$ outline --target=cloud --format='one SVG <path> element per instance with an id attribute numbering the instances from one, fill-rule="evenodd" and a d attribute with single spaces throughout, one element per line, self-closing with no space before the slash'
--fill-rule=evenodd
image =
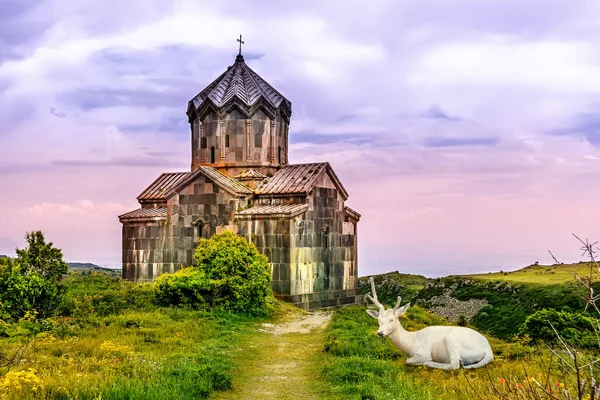
<path id="1" fill-rule="evenodd" d="M 499 143 L 499 139 L 497 138 L 439 138 L 432 137 L 424 139 L 424 145 L 430 147 L 444 147 L 467 146 L 494 146 Z"/>
<path id="2" fill-rule="evenodd" d="M 57 166 L 76 167 L 105 167 L 109 166 L 114 167 L 171 167 L 186 168 L 188 163 L 178 162 L 160 158 L 145 157 L 147 158 L 113 158 L 106 160 L 64 160 L 60 159 L 56 160 L 52 160 L 52 164 Z"/>
<path id="3" fill-rule="evenodd" d="M 98 205 L 108 203 L 136 206 L 135 196 L 164 170 L 187 170 L 189 163 L 189 127 L 185 113 L 188 101 L 232 64 L 238 49 L 235 39 L 243 33 L 245 61 L 294 104 L 290 138 L 291 162 L 330 161 L 351 194 L 350 201 L 361 214 L 361 264 L 367 268 L 414 265 L 436 269 L 485 263 L 493 253 L 497 262 L 515 263 L 532 257 L 544 243 L 559 244 L 559 230 L 588 228 L 583 210 L 591 211 L 596 192 L 587 182 L 600 171 L 596 106 L 600 100 L 600 58 L 597 54 L 600 5 L 585 1 L 569 4 L 559 0 L 490 0 L 473 3 L 460 0 L 425 0 L 417 2 L 375 1 L 234 2 L 212 3 L 152 0 L 114 1 L 8 1 L 0 18 L 0 148 L 4 149 L 0 172 L 0 187 L 11 187 L 11 196 L 0 196 L 0 236 L 20 240 L 24 228 L 42 224 L 76 258 L 119 261 L 120 230 L 115 211 Z M 543 219 L 557 209 L 567 210 L 571 201 L 578 206 L 557 222 Z M 555 234 L 540 234 L 532 228 L 513 228 L 528 222 Z M 437 242 L 426 256 L 419 254 L 424 240 Z M 101 234 L 75 224 L 75 220 L 91 221 Z M 71 199 L 92 200 L 92 209 Z M 72 216 L 47 222 L 53 213 Z M 93 234 L 95 246 L 82 240 Z M 33 206 L 46 211 L 33 217 Z M 526 248 L 528 238 L 535 238 L 536 244 Z M 374 193 L 383 199 L 374 206 Z M 499 245 L 510 237 L 516 243 Z"/>
<path id="4" fill-rule="evenodd" d="M 585 112 L 579 114 L 574 117 L 570 127 L 554 129 L 550 131 L 551 134 L 581 137 L 586 139 L 590 143 L 596 146 L 600 146 L 600 113 L 590 112 Z"/>

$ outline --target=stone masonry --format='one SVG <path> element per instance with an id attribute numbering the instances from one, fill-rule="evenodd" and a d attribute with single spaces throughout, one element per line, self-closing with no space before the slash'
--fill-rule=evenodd
<path id="1" fill-rule="evenodd" d="M 187 113 L 191 131 L 192 159 L 190 172 L 163 173 L 137 197 L 141 208 L 119 216 L 123 226 L 123 277 L 130 280 L 151 281 L 160 275 L 193 264 L 193 251 L 200 240 L 228 229 L 247 239 L 269 258 L 272 276 L 272 286 L 276 296 L 306 309 L 354 304 L 359 299 L 357 285 L 358 272 L 357 227 L 360 215 L 345 205 L 348 193 L 328 163 L 288 165 L 288 135 L 292 104 L 247 66 L 239 53 L 233 65 L 189 102 Z"/>

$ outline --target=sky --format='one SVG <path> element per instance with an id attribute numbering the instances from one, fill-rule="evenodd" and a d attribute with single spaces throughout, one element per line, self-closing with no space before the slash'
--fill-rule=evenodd
<path id="1" fill-rule="evenodd" d="M 139 208 L 135 197 L 162 172 L 188 171 L 190 163 L 190 132 L 185 113 L 187 102 L 233 63 L 238 50 L 237 37 L 244 35 L 243 54 L 248 65 L 292 102 L 289 161 L 293 163 L 329 161 L 351 196 L 346 204 L 359 212 L 359 275 L 396 271 L 432 276 L 516 269 L 535 262 L 551 264 L 549 249 L 564 263 L 581 260 L 580 244 L 571 234 L 600 240 L 600 174 L 600 1 L 512 0 L 346 0 L 287 2 L 278 1 L 54 0 L 0 0 L 0 254 L 13 254 L 15 247 L 23 248 L 25 232 L 39 229 L 64 253 L 65 259 L 120 268 L 121 228 L 117 215 Z"/>

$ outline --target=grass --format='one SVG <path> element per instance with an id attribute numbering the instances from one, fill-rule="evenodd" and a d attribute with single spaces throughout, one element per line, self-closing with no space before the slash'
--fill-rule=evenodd
<path id="1" fill-rule="evenodd" d="M 73 278 L 65 302 L 73 304 L 73 311 L 70 316 L 59 316 L 36 322 L 24 320 L 14 324 L 1 324 L 0 333 L 4 337 L 0 342 L 0 353 L 12 354 L 25 343 L 30 343 L 21 363 L 11 369 L 0 367 L 0 397 L 4 399 L 98 399 L 176 399 L 205 398 L 215 391 L 229 390 L 232 386 L 234 364 L 230 357 L 243 337 L 254 334 L 256 319 L 233 314 L 215 314 L 199 311 L 157 307 L 147 300 L 146 287 L 103 276 L 97 275 L 83 278 Z"/>
<path id="2" fill-rule="evenodd" d="M 294 399 L 337 399 L 331 391 L 329 383 L 319 379 L 319 370 L 323 357 L 324 327 L 318 328 L 308 333 L 291 333 L 275 335 L 265 331 L 264 327 L 258 326 L 259 330 L 254 334 L 246 336 L 241 342 L 232 359 L 236 366 L 234 370 L 235 375 L 232 390 L 216 394 L 217 400 L 250 399 L 275 399 L 279 400 Z M 279 304 L 277 314 L 268 323 L 279 324 L 295 321 L 304 316 L 305 312 L 288 304 Z"/>
<path id="3" fill-rule="evenodd" d="M 376 335 L 377 322 L 365 313 L 365 307 L 353 306 L 336 312 L 328 329 L 325 345 L 326 355 L 322 367 L 322 379 L 330 383 L 335 394 L 341 398 L 356 399 L 438 399 L 469 400 L 481 398 L 488 399 L 502 398 L 497 392 L 504 394 L 513 389 L 526 390 L 535 378 L 549 391 L 570 390 L 574 383 L 555 368 L 548 370 L 548 365 L 553 365 L 549 351 L 539 347 L 532 347 L 520 342 L 510 342 L 491 338 L 490 342 L 496 358 L 488 367 L 474 370 L 445 371 L 419 366 L 405 366 L 406 356 L 393 346 L 389 338 L 381 338 Z M 413 331 L 431 324 L 445 324 L 446 322 L 418 307 L 409 309 L 407 317 L 400 320 L 407 330 Z"/>
<path id="4" fill-rule="evenodd" d="M 485 280 L 492 280 L 528 283 L 543 284 L 558 284 L 570 282 L 574 280 L 573 274 L 583 277 L 589 277 L 590 270 L 588 262 L 579 262 L 581 263 L 557 265 L 531 265 L 516 271 L 508 272 L 501 272 L 482 274 L 465 275 L 464 277 Z M 597 270 L 593 272 L 592 281 L 600 281 L 600 276 Z"/>

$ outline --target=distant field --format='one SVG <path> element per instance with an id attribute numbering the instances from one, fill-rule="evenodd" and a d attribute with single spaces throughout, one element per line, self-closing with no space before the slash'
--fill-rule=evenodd
<path id="1" fill-rule="evenodd" d="M 581 277 L 588 277 L 590 272 L 589 263 L 578 263 L 574 264 L 552 265 L 532 265 L 516 271 L 465 275 L 465 277 L 487 280 L 497 280 L 519 282 L 545 284 L 556 284 L 568 282 L 572 282 L 574 278 L 572 274 L 576 274 Z M 600 275 L 596 268 L 592 277 L 593 281 L 600 281 Z"/>

